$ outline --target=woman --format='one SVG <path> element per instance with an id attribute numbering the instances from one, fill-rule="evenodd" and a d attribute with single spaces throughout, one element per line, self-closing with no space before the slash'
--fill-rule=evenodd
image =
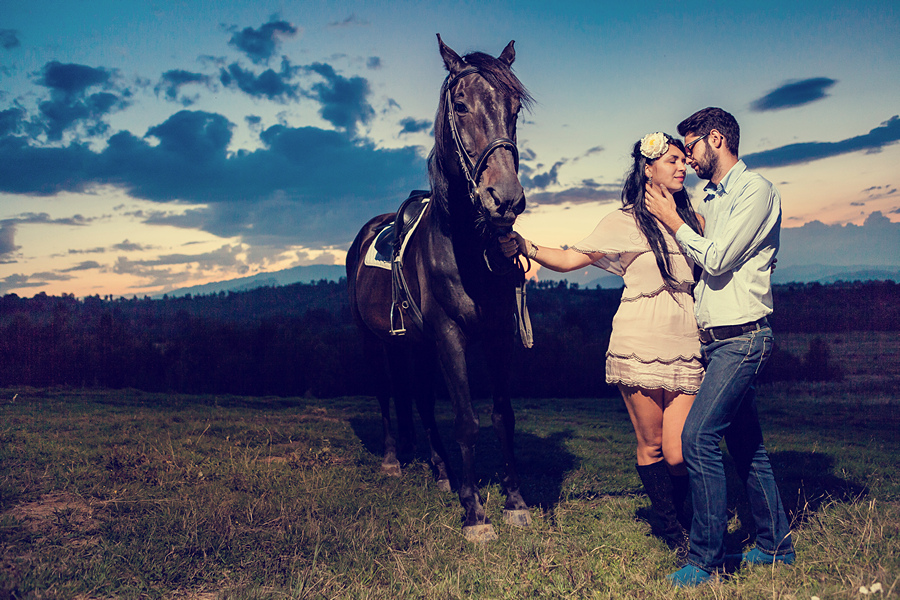
<path id="1" fill-rule="evenodd" d="M 703 227 L 692 209 L 683 184 L 686 172 L 685 150 L 682 142 L 658 131 L 643 137 L 632 149 L 633 164 L 622 189 L 622 207 L 601 220 L 591 235 L 568 249 L 541 247 L 515 233 L 500 241 L 508 257 L 520 252 L 546 268 L 562 273 L 592 264 L 623 277 L 625 285 L 619 308 L 615 316 L 606 361 L 606 382 L 618 385 L 628 410 L 637 438 L 637 469 L 654 511 L 663 521 L 662 538 L 680 554 L 686 554 L 690 517 L 687 476 L 681 452 L 681 431 L 703 376 L 697 327 L 693 312 L 693 265 L 672 237 L 646 209 L 644 203 L 645 185 L 663 186 L 675 197 L 680 217 L 699 233 Z"/>

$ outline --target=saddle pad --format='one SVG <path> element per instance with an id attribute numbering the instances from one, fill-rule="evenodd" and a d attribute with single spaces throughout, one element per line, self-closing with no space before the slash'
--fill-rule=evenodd
<path id="1" fill-rule="evenodd" d="M 375 239 L 368 249 L 364 261 L 365 265 L 371 267 L 379 267 L 387 270 L 391 270 L 391 256 L 387 254 L 383 254 L 378 251 L 379 247 L 383 245 L 379 243 L 385 237 L 393 235 L 394 224 L 392 223 L 384 228 L 377 234 Z"/>
<path id="2" fill-rule="evenodd" d="M 365 266 L 382 268 L 387 270 L 391 270 L 391 256 L 385 253 L 379 251 L 379 247 L 392 247 L 392 244 L 385 244 L 380 242 L 384 239 L 395 235 L 396 221 L 394 221 L 379 232 L 368 249 L 364 261 Z M 409 225 L 407 233 L 401 242 L 401 246 L 398 258 L 402 260 L 405 253 L 406 246 L 409 239 L 421 220 L 421 218 L 425 211 L 423 209 L 417 216 L 415 220 Z M 425 203 L 429 202 L 426 198 Z"/>

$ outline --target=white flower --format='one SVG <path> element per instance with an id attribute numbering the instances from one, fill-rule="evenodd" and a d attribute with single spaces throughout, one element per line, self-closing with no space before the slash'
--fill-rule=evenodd
<path id="1" fill-rule="evenodd" d="M 859 589 L 859 593 L 863 595 L 867 595 L 870 593 L 868 588 L 865 586 L 861 586 Z"/>
<path id="2" fill-rule="evenodd" d="M 875 582 L 869 588 L 871 593 L 879 592 L 883 592 L 882 586 L 879 582 Z"/>
<path id="3" fill-rule="evenodd" d="M 811 599 L 809 600 L 820 600 L 818 596 L 811 596 Z"/>
<path id="4" fill-rule="evenodd" d="M 668 148 L 668 143 L 665 135 L 661 132 L 655 132 L 644 136 L 641 141 L 640 150 L 642 155 L 648 159 L 654 159 L 658 158 L 667 152 Z"/>

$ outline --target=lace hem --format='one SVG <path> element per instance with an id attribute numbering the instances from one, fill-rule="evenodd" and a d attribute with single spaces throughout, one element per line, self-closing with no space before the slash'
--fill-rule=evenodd
<path id="1" fill-rule="evenodd" d="M 631 380 L 627 380 L 622 378 L 614 378 L 607 376 L 606 382 L 611 385 L 622 385 L 628 387 L 635 387 L 645 389 L 663 389 L 670 392 L 681 392 L 690 395 L 696 395 L 699 390 L 699 386 L 689 386 L 669 385 L 662 383 L 649 384 L 645 382 Z"/>
<path id="2" fill-rule="evenodd" d="M 628 355 L 619 354 L 608 351 L 606 355 L 608 360 L 611 357 L 616 359 L 628 361 L 636 361 L 646 365 L 650 364 L 659 363 L 666 365 L 671 365 L 679 362 L 688 363 L 692 363 L 700 360 L 700 353 L 689 355 L 680 355 L 670 358 L 655 357 L 650 359 L 644 359 L 633 353 Z"/>
<path id="3" fill-rule="evenodd" d="M 704 375 L 704 369 L 698 358 L 692 358 L 664 362 L 660 360 L 645 362 L 638 359 L 624 358 L 608 354 L 606 364 L 606 382 L 612 384 L 619 384 L 647 389 L 664 389 L 668 391 L 679 391 L 690 394 L 694 394 L 698 391 Z"/>

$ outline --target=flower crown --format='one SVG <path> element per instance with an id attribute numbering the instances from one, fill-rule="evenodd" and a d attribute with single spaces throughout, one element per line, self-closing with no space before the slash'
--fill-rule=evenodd
<path id="1" fill-rule="evenodd" d="M 656 159 L 665 154 L 668 149 L 668 142 L 664 133 L 660 132 L 656 132 L 645 135 L 642 139 L 640 145 L 640 153 L 646 158 L 651 160 Z"/>

